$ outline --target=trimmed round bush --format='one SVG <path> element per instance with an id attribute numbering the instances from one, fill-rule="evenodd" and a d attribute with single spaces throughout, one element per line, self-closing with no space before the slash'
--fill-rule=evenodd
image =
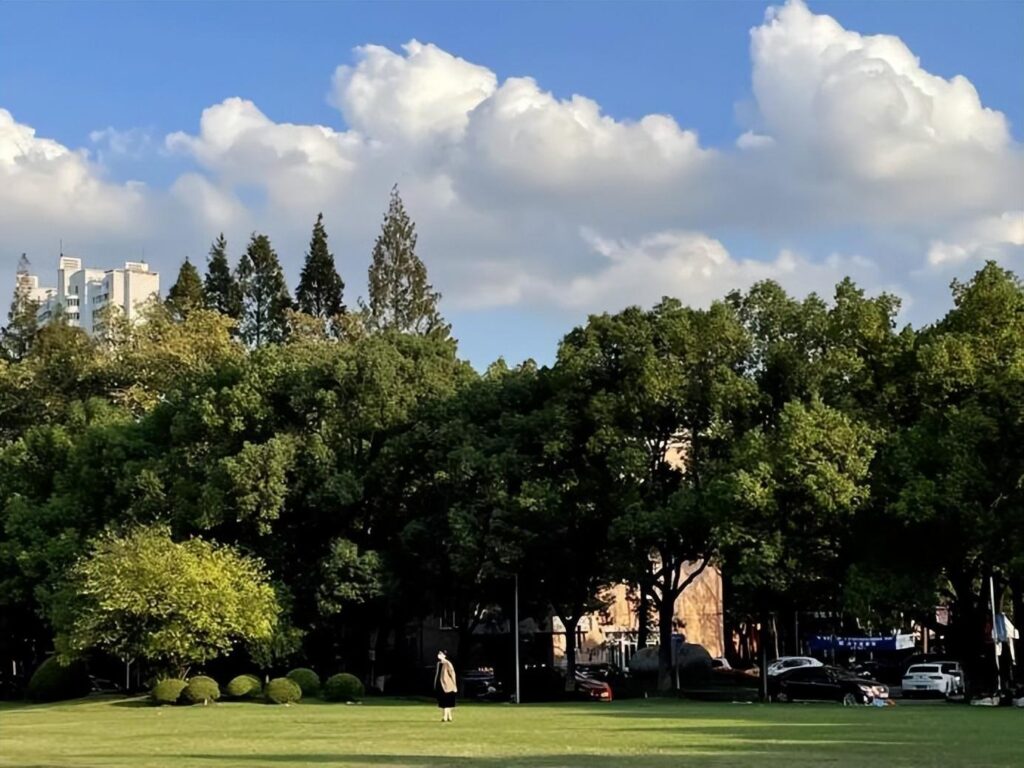
<path id="1" fill-rule="evenodd" d="M 284 676 L 283 678 L 275 678 L 268 683 L 264 691 L 264 696 L 269 702 L 277 704 L 287 704 L 297 702 L 302 698 L 302 691 L 298 684 Z"/>
<path id="2" fill-rule="evenodd" d="M 286 677 L 296 683 L 302 691 L 303 696 L 309 697 L 317 695 L 320 691 L 321 683 L 320 679 L 316 672 L 308 668 L 296 668 L 287 673 Z"/>
<path id="3" fill-rule="evenodd" d="M 220 697 L 220 689 L 218 684 L 212 677 L 199 675 L 189 679 L 187 685 L 182 694 L 184 701 L 195 704 L 199 703 L 216 702 Z"/>
<path id="4" fill-rule="evenodd" d="M 258 695 L 262 692 L 262 684 L 258 678 L 253 675 L 247 674 L 237 676 L 230 681 L 226 687 L 225 692 L 229 697 L 239 699 L 248 698 L 252 698 Z"/>
<path id="5" fill-rule="evenodd" d="M 185 680 L 177 678 L 170 678 L 157 681 L 151 690 L 150 696 L 153 703 L 158 706 L 176 704 L 181 698 L 183 692 L 189 684 Z"/>
<path id="6" fill-rule="evenodd" d="M 84 697 L 91 691 L 91 682 L 84 665 L 78 661 L 66 666 L 61 665 L 55 656 L 51 656 L 42 662 L 30 679 L 25 693 L 29 699 L 38 702 L 51 702 Z"/>
<path id="7" fill-rule="evenodd" d="M 364 686 L 358 678 L 348 673 L 338 673 L 327 679 L 323 686 L 323 699 L 330 701 L 357 701 L 361 700 L 365 692 Z"/>

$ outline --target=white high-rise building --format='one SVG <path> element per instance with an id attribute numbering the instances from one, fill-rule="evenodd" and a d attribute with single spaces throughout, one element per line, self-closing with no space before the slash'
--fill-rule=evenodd
<path id="1" fill-rule="evenodd" d="M 83 267 L 81 259 L 61 255 L 58 265 L 57 288 L 40 287 L 38 276 L 21 274 L 18 278 L 28 284 L 33 299 L 39 301 L 38 318 L 41 325 L 51 321 L 61 307 L 69 324 L 80 327 L 92 334 L 100 321 L 100 311 L 110 306 L 117 306 L 128 320 L 135 320 L 146 303 L 159 297 L 159 274 L 151 271 L 145 262 L 125 262 L 123 268 L 104 270 Z"/>

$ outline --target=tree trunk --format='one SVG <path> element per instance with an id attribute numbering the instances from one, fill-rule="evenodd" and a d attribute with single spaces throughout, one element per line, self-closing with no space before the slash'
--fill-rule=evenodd
<path id="1" fill-rule="evenodd" d="M 575 691 L 576 653 L 576 633 L 580 618 L 577 616 L 563 617 L 559 616 L 565 629 L 566 645 L 566 668 L 565 691 L 570 692 Z"/>
<path id="2" fill-rule="evenodd" d="M 674 689 L 673 647 L 672 649 L 674 612 L 675 602 L 672 592 L 665 592 L 659 606 L 659 657 L 658 690 L 663 693 Z"/>
<path id="3" fill-rule="evenodd" d="M 637 611 L 638 625 L 638 631 L 637 642 L 638 650 L 647 647 L 650 631 L 650 603 L 649 592 L 642 583 L 639 587 L 639 598 Z"/>

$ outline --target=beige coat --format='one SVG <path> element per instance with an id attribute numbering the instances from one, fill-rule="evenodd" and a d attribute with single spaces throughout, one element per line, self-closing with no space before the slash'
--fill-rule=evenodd
<path id="1" fill-rule="evenodd" d="M 435 688 L 439 685 L 441 690 L 445 693 L 457 693 L 456 674 L 452 663 L 446 659 L 438 663 L 435 678 Z"/>

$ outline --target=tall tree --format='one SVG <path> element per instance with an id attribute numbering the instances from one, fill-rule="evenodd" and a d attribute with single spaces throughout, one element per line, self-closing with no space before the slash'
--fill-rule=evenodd
<path id="1" fill-rule="evenodd" d="M 242 313 L 242 301 L 239 287 L 230 267 L 226 252 L 226 240 L 222 232 L 211 246 L 208 259 L 207 272 L 204 283 L 204 293 L 207 307 L 235 320 L 240 320 Z"/>
<path id="2" fill-rule="evenodd" d="M 414 224 L 408 216 L 396 185 L 392 190 L 388 209 L 373 249 L 371 265 L 369 269 L 368 302 L 363 306 L 369 328 L 374 331 L 393 330 L 404 333 L 429 334 L 439 333 L 447 336 L 449 328 L 438 311 L 438 303 L 441 297 L 428 282 L 426 267 L 416 254 L 417 237 Z"/>
<path id="3" fill-rule="evenodd" d="M 241 258 L 237 272 L 243 308 L 241 327 L 242 338 L 251 346 L 258 347 L 283 341 L 287 334 L 288 322 L 288 312 L 292 307 L 292 302 L 278 257 L 267 236 L 254 233 L 246 251 Z"/>
<path id="4" fill-rule="evenodd" d="M 17 267 L 15 291 L 8 315 L 8 324 L 0 333 L 0 354 L 12 361 L 18 361 L 25 357 L 31 349 L 38 331 L 37 312 L 40 304 L 31 296 L 31 288 L 29 272 L 29 261 L 23 253 Z"/>
<path id="5" fill-rule="evenodd" d="M 194 310 L 203 308 L 205 303 L 204 288 L 198 272 L 187 257 L 181 267 L 175 284 L 169 289 L 166 301 L 167 308 L 175 320 L 183 320 Z"/>
<path id="6" fill-rule="evenodd" d="M 320 213 L 314 226 L 309 249 L 301 274 L 296 297 L 299 310 L 311 316 L 325 320 L 329 320 L 345 311 L 342 299 L 344 284 L 336 269 L 334 255 L 328 250 L 328 238 L 323 222 L 323 214 Z"/>

